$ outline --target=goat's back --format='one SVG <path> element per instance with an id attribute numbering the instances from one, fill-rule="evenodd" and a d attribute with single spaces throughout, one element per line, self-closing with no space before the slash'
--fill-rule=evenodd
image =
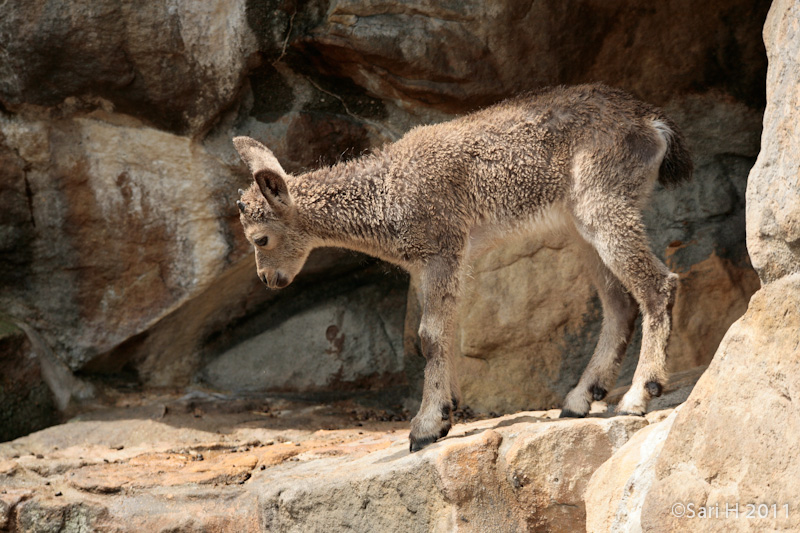
<path id="1" fill-rule="evenodd" d="M 449 122 L 415 128 L 389 149 L 394 160 L 399 161 L 392 179 L 403 183 L 404 192 L 415 192 L 431 213 L 471 220 L 503 220 L 527 217 L 558 201 L 567 199 L 579 180 L 596 180 L 591 185 L 600 188 L 627 190 L 652 186 L 651 173 L 660 166 L 662 182 L 676 183 L 691 175 L 691 162 L 677 127 L 659 109 L 639 101 L 624 92 L 601 85 L 584 85 L 550 89 L 517 97 Z M 581 176 L 576 170 L 587 157 L 607 165 L 618 164 L 618 169 L 608 169 L 609 176 Z"/>

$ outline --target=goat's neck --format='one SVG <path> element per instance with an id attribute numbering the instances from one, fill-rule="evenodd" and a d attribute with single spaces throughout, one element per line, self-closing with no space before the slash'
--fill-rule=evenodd
<path id="1" fill-rule="evenodd" d="M 295 199 L 307 230 L 316 238 L 318 246 L 342 247 L 363 252 L 396 262 L 390 235 L 385 218 L 387 198 L 384 184 L 390 169 L 390 161 L 382 154 L 375 154 L 314 171 L 299 176 L 294 187 Z"/>

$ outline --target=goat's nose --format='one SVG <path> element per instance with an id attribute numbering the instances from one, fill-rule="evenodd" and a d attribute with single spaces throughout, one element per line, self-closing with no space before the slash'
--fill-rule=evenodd
<path id="1" fill-rule="evenodd" d="M 277 273 L 276 276 L 276 287 L 278 288 L 282 288 L 286 287 L 289 283 L 289 279 L 281 273 Z"/>
<path id="2" fill-rule="evenodd" d="M 259 275 L 259 278 L 264 284 L 269 285 L 267 275 L 266 273 Z"/>

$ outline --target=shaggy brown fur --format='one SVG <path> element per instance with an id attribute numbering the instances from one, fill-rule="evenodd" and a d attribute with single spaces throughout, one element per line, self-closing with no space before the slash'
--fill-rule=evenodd
<path id="1" fill-rule="evenodd" d="M 660 110 L 636 100 L 621 91 L 596 84 L 573 87 L 562 87 L 513 99 L 446 123 L 415 128 L 395 143 L 362 158 L 295 176 L 287 175 L 269 150 L 251 138 L 235 137 L 234 144 L 254 175 L 254 182 L 238 203 L 246 236 L 254 244 L 259 277 L 272 289 L 290 284 L 313 247 L 334 246 L 358 250 L 402 266 L 420 281 L 423 309 L 419 334 L 427 361 L 421 409 L 411 422 L 410 447 L 413 452 L 447 434 L 460 393 L 452 368 L 451 347 L 457 305 L 467 262 L 509 232 L 539 231 L 546 226 L 559 226 L 572 232 L 583 244 L 604 309 L 604 321 L 597 348 L 578 384 L 566 398 L 561 416 L 586 416 L 592 399 L 601 399 L 613 385 L 638 312 L 643 313 L 643 343 L 632 386 L 616 409 L 620 412 L 643 415 L 650 397 L 660 395 L 665 378 L 665 348 L 670 331 L 670 312 L 676 289 L 676 277 L 651 253 L 640 215 L 656 179 L 669 186 L 691 178 L 692 163 L 679 130 Z"/>

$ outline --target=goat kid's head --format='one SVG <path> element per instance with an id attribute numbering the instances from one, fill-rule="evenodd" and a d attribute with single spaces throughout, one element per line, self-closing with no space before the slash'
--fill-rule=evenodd
<path id="1" fill-rule="evenodd" d="M 236 202 L 240 212 L 240 217 L 247 239 L 254 245 L 258 277 L 270 288 L 279 289 L 289 285 L 302 267 L 311 250 L 311 238 L 301 228 L 298 219 L 297 210 L 287 185 L 290 176 L 286 173 L 270 150 L 254 139 L 247 137 L 235 137 L 232 142 L 253 175 L 254 182 L 247 191 L 240 190 L 240 199 Z"/>

